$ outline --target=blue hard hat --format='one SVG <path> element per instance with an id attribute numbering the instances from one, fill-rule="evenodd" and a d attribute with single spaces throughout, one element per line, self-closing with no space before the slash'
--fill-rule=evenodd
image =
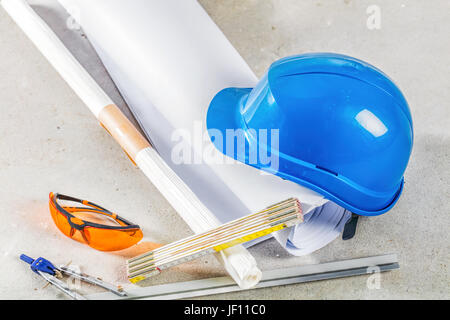
<path id="1" fill-rule="evenodd" d="M 284 58 L 272 64 L 268 71 L 255 88 L 227 88 L 219 92 L 211 102 L 207 115 L 207 126 L 212 141 L 221 152 L 235 159 L 257 168 L 302 185 L 322 194 L 328 199 L 355 213 L 363 215 L 379 215 L 392 208 L 400 196 L 404 182 L 403 176 L 411 154 L 413 142 L 413 127 L 409 107 L 400 90 L 384 73 L 367 63 L 351 57 L 329 53 L 313 53 Z M 245 148 L 224 148 L 224 142 L 217 139 L 217 130 L 225 137 L 236 128 L 244 132 Z M 260 159 L 259 152 L 256 160 L 249 151 L 253 148 L 277 157 L 278 163 L 276 170 Z M 274 131 L 278 134 L 273 136 L 268 131 Z M 265 139 L 260 138 L 265 129 Z"/>

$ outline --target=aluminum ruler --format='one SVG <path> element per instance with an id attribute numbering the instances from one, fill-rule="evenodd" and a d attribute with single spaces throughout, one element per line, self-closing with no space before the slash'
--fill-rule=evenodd
<path id="1" fill-rule="evenodd" d="M 400 268 L 396 254 L 388 254 L 384 255 L 346 260 L 311 265 L 307 265 L 264 271 L 263 272 L 262 280 L 253 288 L 247 290 L 284 285 L 296 284 L 314 281 L 341 278 L 345 277 L 369 274 L 376 272 L 384 272 Z M 140 287 L 131 285 L 125 289 L 129 296 L 122 298 L 108 292 L 89 295 L 87 299 L 109 300 L 126 299 L 163 300 L 190 298 L 225 293 L 242 291 L 245 290 L 238 287 L 229 276 L 212 278 L 144 287 Z"/>

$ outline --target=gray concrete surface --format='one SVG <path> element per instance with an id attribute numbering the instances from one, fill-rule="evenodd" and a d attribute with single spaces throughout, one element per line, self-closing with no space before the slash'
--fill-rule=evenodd
<path id="1" fill-rule="evenodd" d="M 347 54 L 370 62 L 391 76 L 403 91 L 410 104 L 414 122 L 415 138 L 413 154 L 406 175 L 406 183 L 403 195 L 393 210 L 383 216 L 361 219 L 355 239 L 348 241 L 336 240 L 326 247 L 306 257 L 291 257 L 272 239 L 250 249 L 262 269 L 268 269 L 388 253 L 398 253 L 401 269 L 381 275 L 381 289 L 368 289 L 365 276 L 214 296 L 207 299 L 409 299 L 450 299 L 449 247 L 450 177 L 450 40 L 449 1 L 441 0 L 428 1 L 276 0 L 201 0 L 200 2 L 258 75 L 262 75 L 271 62 L 286 55 L 306 52 L 325 51 Z M 18 260 L 18 255 L 23 252 L 35 257 L 43 256 L 57 263 L 71 262 L 90 274 L 98 275 L 111 282 L 126 283 L 122 258 L 133 255 L 151 242 L 167 243 L 191 234 L 189 229 L 159 193 L 129 161 L 113 140 L 108 136 L 83 104 L 4 12 L 0 8 L 0 217 L 0 299 L 46 299 L 65 298 L 53 288 L 43 288 L 43 283 Z M 91 199 L 123 215 L 142 226 L 147 237 L 142 247 L 117 253 L 102 253 L 64 237 L 54 226 L 47 209 L 47 195 L 51 190 Z M 192 279 L 224 274 L 219 264 L 211 257 L 178 268 L 155 279 L 154 283 Z M 92 50 L 86 40 L 72 50 L 118 104 L 122 104 L 121 99 L 105 72 L 88 52 Z M 368 5 L 378 5 L 381 11 L 381 30 L 369 30 L 366 25 Z M 44 17 L 50 18 L 54 12 L 43 6 L 35 8 Z M 93 292 L 94 288 L 82 286 L 81 293 Z M 59 36 L 63 38 L 71 31 L 59 29 Z M 59 17 L 48 20 L 57 26 Z"/>

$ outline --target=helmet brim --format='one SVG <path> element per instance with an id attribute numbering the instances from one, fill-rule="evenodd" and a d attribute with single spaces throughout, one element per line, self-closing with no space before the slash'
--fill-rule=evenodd
<path id="1" fill-rule="evenodd" d="M 217 93 L 211 102 L 207 112 L 206 124 L 210 137 L 216 148 L 226 155 L 236 160 L 244 161 L 243 160 L 238 153 L 233 152 L 227 155 L 227 150 L 223 145 L 219 145 L 217 140 L 213 136 L 214 130 L 218 130 L 224 138 L 227 136 L 227 130 L 232 130 L 243 129 L 242 118 L 240 111 L 248 96 L 253 88 L 227 88 Z M 244 158 L 245 158 L 245 155 L 240 155 Z"/>

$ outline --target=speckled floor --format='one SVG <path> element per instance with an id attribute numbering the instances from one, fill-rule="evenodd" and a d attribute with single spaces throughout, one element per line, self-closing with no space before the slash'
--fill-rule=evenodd
<path id="1" fill-rule="evenodd" d="M 268 269 L 388 253 L 398 253 L 401 269 L 381 275 L 381 289 L 368 289 L 365 276 L 213 296 L 207 299 L 363 299 L 450 298 L 449 247 L 450 179 L 450 42 L 448 37 L 450 1 L 440 0 L 432 2 L 380 0 L 376 3 L 381 11 L 381 30 L 369 30 L 366 25 L 368 7 L 373 1 L 331 0 L 294 0 L 240 1 L 201 0 L 200 2 L 257 74 L 262 75 L 271 62 L 286 55 L 315 51 L 330 51 L 351 55 L 374 64 L 393 78 L 405 94 L 413 114 L 415 141 L 412 158 L 406 173 L 406 183 L 403 195 L 393 210 L 383 216 L 361 219 L 355 239 L 348 241 L 336 240 L 326 247 L 308 256 L 291 257 L 272 239 L 250 249 L 262 269 Z M 130 162 L 118 146 L 99 125 L 89 111 L 4 12 L 0 8 L 0 213 L 2 220 L 0 227 L 0 298 L 52 299 L 65 297 L 53 288 L 42 289 L 44 283 L 17 259 L 20 253 L 45 257 L 57 263 L 73 262 L 89 274 L 98 275 L 111 282 L 125 283 L 122 257 L 136 254 L 130 250 L 113 254 L 98 252 L 64 237 L 54 226 L 47 209 L 47 193 L 56 191 L 91 199 L 122 214 L 142 226 L 149 242 L 167 243 L 191 234 L 189 229 L 159 193 Z M 155 283 L 202 278 L 224 274 L 221 267 L 212 257 L 177 268 L 155 279 Z M 119 105 L 123 102 L 84 38 L 70 48 Z M 63 28 L 64 18 L 52 9 L 52 0 L 30 2 L 49 3 L 34 8 L 55 28 L 62 40 L 71 37 L 70 30 Z M 92 292 L 93 288 L 82 286 L 82 293 Z"/>

